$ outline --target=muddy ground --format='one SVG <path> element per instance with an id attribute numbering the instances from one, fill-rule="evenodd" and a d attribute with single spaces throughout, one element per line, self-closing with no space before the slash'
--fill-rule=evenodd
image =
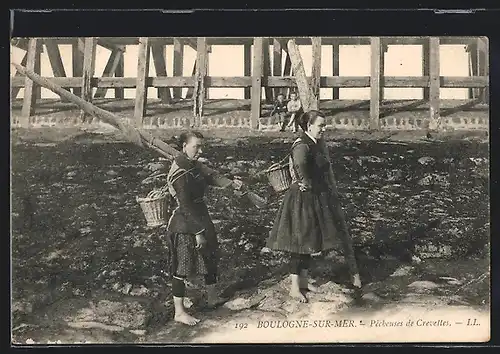
<path id="1" fill-rule="evenodd" d="M 256 326 L 257 321 L 290 318 L 336 318 L 343 315 L 358 319 L 371 313 L 386 318 L 418 308 L 436 311 L 477 311 L 478 319 L 489 310 L 489 205 L 488 174 L 489 158 L 487 136 L 484 132 L 455 134 L 428 139 L 421 133 L 378 134 L 337 132 L 329 134 L 328 139 L 348 223 L 354 240 L 364 286 L 361 294 L 350 288 L 341 252 L 334 251 L 317 259 L 312 276 L 324 293 L 311 295 L 309 304 L 298 305 L 286 297 L 286 256 L 262 248 L 280 200 L 264 178 L 251 178 L 254 174 L 284 156 L 293 138 L 292 133 L 243 134 L 225 131 L 209 132 L 205 156 L 209 165 L 225 173 L 241 176 L 256 192 L 270 199 L 269 207 L 260 210 L 230 194 L 211 189 L 207 197 L 209 209 L 218 230 L 222 253 L 220 291 L 229 301 L 216 310 L 204 309 L 196 281 L 189 291 L 188 305 L 204 319 L 201 325 L 193 329 L 173 322 L 168 276 L 165 272 L 167 248 L 163 228 L 148 228 L 136 198 L 165 181 L 149 178 L 169 167 L 168 162 L 154 153 L 121 141 L 119 135 L 106 130 L 94 131 L 45 129 L 27 131 L 15 129 L 12 133 L 12 209 L 13 339 L 15 343 L 149 342 L 260 341 L 293 340 L 295 331 L 252 335 L 243 326 Z M 178 131 L 159 133 L 166 141 Z M 346 340 L 354 340 L 351 335 L 345 332 Z M 323 340 L 337 340 L 323 335 Z"/>

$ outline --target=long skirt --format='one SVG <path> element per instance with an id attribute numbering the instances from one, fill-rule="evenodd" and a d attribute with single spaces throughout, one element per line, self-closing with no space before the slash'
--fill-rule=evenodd
<path id="1" fill-rule="evenodd" d="M 344 246 L 344 238 L 348 236 L 343 217 L 339 212 L 338 201 L 327 191 L 300 191 L 298 184 L 294 183 L 285 194 L 284 199 L 279 209 L 266 245 L 271 249 L 299 254 L 312 254 Z"/>

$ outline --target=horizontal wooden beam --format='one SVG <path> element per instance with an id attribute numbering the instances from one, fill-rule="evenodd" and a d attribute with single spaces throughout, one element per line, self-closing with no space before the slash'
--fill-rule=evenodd
<path id="1" fill-rule="evenodd" d="M 338 76 L 334 77 L 330 76 L 322 76 L 320 79 L 321 88 L 330 88 L 334 87 L 347 88 L 359 88 L 370 87 L 370 76 Z M 489 76 L 464 77 L 440 76 L 440 88 L 484 88 L 489 86 Z M 384 87 L 389 88 L 420 88 L 429 87 L 430 77 L 392 76 L 383 77 Z M 115 88 L 136 88 L 136 77 L 95 77 L 91 79 L 92 87 Z M 252 86 L 252 81 L 251 77 L 206 77 L 206 87 L 212 87 L 243 88 Z M 148 77 L 147 82 L 148 87 L 194 87 L 194 81 L 193 77 Z M 295 77 L 262 77 L 263 86 L 272 87 L 296 87 Z M 82 78 L 76 77 L 60 77 L 56 78 L 50 77 L 45 78 L 65 88 L 81 87 Z M 11 77 L 13 88 L 23 88 L 25 81 L 23 77 Z M 311 81 L 311 76 L 307 78 Z"/>
<path id="2" fill-rule="evenodd" d="M 139 41 L 138 37 L 99 37 L 99 45 L 111 50 L 128 45 L 138 45 Z M 342 45 L 370 45 L 370 37 L 322 37 L 322 45 L 331 45 L 335 44 Z M 207 37 L 207 45 L 238 45 L 253 44 L 253 37 Z M 421 45 L 427 40 L 427 37 L 380 37 L 383 45 Z M 478 37 L 440 37 L 440 44 L 447 45 L 465 45 L 477 42 Z M 150 37 L 151 44 L 155 44 L 172 45 L 174 40 L 173 37 Z M 48 37 L 47 39 L 53 39 L 59 44 L 71 44 L 75 41 L 75 37 L 64 37 L 52 38 Z M 297 45 L 311 45 L 311 41 L 310 37 L 294 37 Z M 287 41 L 290 37 L 276 37 L 281 41 Z M 18 45 L 22 48 L 26 41 L 19 41 Z M 16 45 L 15 38 L 10 42 Z M 188 40 L 192 37 L 183 37 Z"/>
<path id="3" fill-rule="evenodd" d="M 119 50 L 123 52 L 127 51 L 126 50 L 126 46 L 124 45 L 117 44 L 109 41 L 105 38 L 101 38 L 103 37 L 99 38 L 97 44 L 107 49 L 112 51 Z"/>
<path id="4" fill-rule="evenodd" d="M 187 45 L 193 49 L 193 50 L 197 51 L 197 38 L 195 37 L 181 37 L 180 39 L 182 43 Z M 207 52 L 210 53 L 212 52 L 212 49 L 210 45 L 207 45 L 206 48 L 207 48 Z"/>
<path id="5" fill-rule="evenodd" d="M 58 38 L 50 37 L 43 37 L 42 40 L 45 44 L 47 40 L 58 45 L 71 45 L 77 42 L 78 38 L 70 37 L 66 38 L 56 37 Z M 109 50 L 120 50 L 126 52 L 125 45 L 116 44 L 109 40 L 104 37 L 100 37 L 97 44 Z M 27 50 L 27 43 L 29 39 L 25 38 L 14 38 L 11 40 L 11 44 L 23 50 Z"/>
<path id="6" fill-rule="evenodd" d="M 10 43 L 13 46 L 21 49 L 27 51 L 28 47 L 29 38 L 22 38 L 18 37 L 16 38 L 11 38 Z"/>
<path id="7" fill-rule="evenodd" d="M 370 37 L 321 37 L 322 45 L 370 45 Z M 427 41 L 427 37 L 380 37 L 382 45 L 422 45 Z M 442 37 L 439 43 L 446 45 L 464 45 L 476 42 L 478 37 Z M 310 37 L 294 37 L 295 41 L 297 45 L 311 45 L 311 41 Z M 218 44 L 219 39 L 212 38 L 208 38 L 209 43 Z M 278 39 L 281 43 L 285 43 L 291 38 L 283 38 L 279 37 Z"/>

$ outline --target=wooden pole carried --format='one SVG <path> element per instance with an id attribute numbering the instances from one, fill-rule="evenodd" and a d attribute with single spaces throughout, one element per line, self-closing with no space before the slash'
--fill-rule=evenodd
<path id="1" fill-rule="evenodd" d="M 127 139 L 139 146 L 144 147 L 148 147 L 158 152 L 167 158 L 171 160 L 182 154 L 178 150 L 146 131 L 123 123 L 120 117 L 110 112 L 100 108 L 89 102 L 75 95 L 56 84 L 46 79 L 18 64 L 12 63 L 18 72 L 26 76 L 39 85 L 57 94 L 71 102 L 76 104 L 85 112 L 98 118 L 120 130 Z M 267 200 L 248 190 L 241 192 L 235 189 L 234 192 L 239 197 L 247 197 L 256 207 L 261 208 L 267 205 Z M 203 173 L 210 175 L 218 175 L 223 181 L 225 188 L 232 186 L 233 184 L 231 179 L 221 176 L 218 172 L 203 164 L 200 164 Z"/>

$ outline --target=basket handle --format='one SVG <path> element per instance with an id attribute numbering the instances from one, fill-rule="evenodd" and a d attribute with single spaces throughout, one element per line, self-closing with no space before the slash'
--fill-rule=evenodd
<path id="1" fill-rule="evenodd" d="M 182 172 L 172 180 L 171 179 L 172 176 L 167 176 L 171 178 L 167 178 L 167 185 L 173 185 L 177 180 L 185 175 L 195 169 L 196 168 L 192 168 L 188 170 L 185 170 Z"/>
<path id="2" fill-rule="evenodd" d="M 293 153 L 293 149 L 298 143 L 302 141 L 302 139 L 298 138 L 292 145 L 292 146 L 290 149 L 290 150 L 283 159 L 279 161 L 279 162 L 272 165 L 268 168 L 254 174 L 253 177 L 256 177 L 269 172 L 270 168 L 271 168 L 277 165 L 280 166 L 284 166 L 288 164 L 288 162 L 287 161 L 292 154 Z"/>
<path id="3" fill-rule="evenodd" d="M 288 164 L 288 160 L 292 153 L 291 150 L 283 159 L 278 162 L 278 165 L 281 166 Z"/>
<path id="4" fill-rule="evenodd" d="M 291 146 L 290 150 L 284 158 L 277 163 L 280 165 L 280 166 L 288 164 L 287 160 L 288 160 L 291 155 L 292 155 L 294 147 L 299 143 L 302 141 L 299 137 L 292 145 L 292 148 Z"/>

